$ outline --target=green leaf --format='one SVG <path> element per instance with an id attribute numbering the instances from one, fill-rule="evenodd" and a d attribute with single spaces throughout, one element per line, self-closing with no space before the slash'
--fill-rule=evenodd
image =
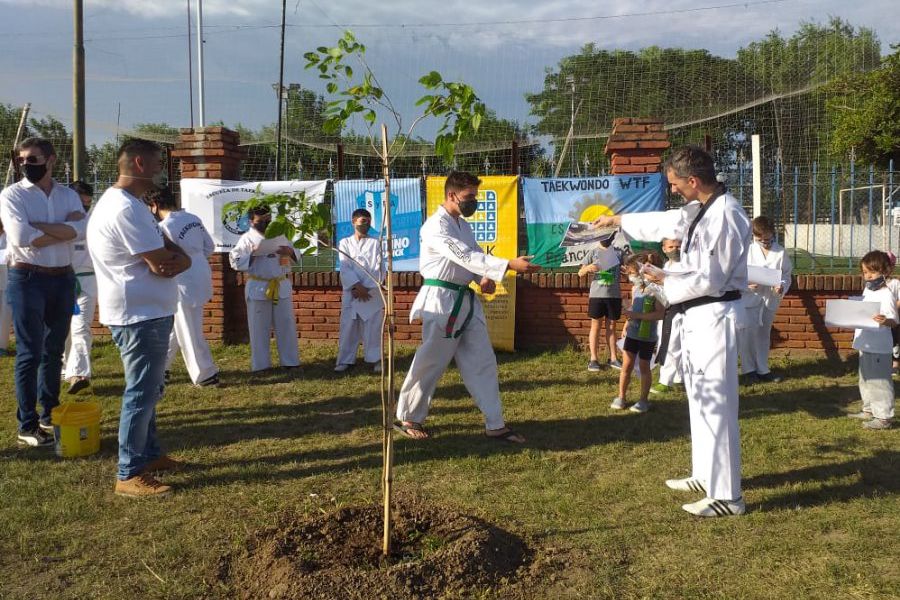
<path id="1" fill-rule="evenodd" d="M 431 72 L 423 76 L 419 79 L 419 83 L 429 88 L 433 88 L 442 82 L 442 76 L 436 71 L 431 71 Z"/>
<path id="2" fill-rule="evenodd" d="M 366 122 L 370 124 L 374 124 L 376 120 L 376 115 L 375 111 L 371 110 L 370 110 L 365 113 L 363 118 Z"/>
<path id="3" fill-rule="evenodd" d="M 345 65 L 344 67 L 344 71 L 347 78 L 352 78 L 353 74 L 353 70 L 352 69 L 349 65 Z"/>
<path id="4" fill-rule="evenodd" d="M 269 225 L 266 229 L 265 235 L 266 239 L 271 239 L 284 234 L 286 224 L 283 216 L 279 215 L 274 217 Z"/>
<path id="5" fill-rule="evenodd" d="M 331 57 L 335 59 L 339 59 L 343 56 L 343 52 L 340 47 L 333 47 L 328 49 L 328 53 Z"/>
<path id="6" fill-rule="evenodd" d="M 326 89 L 329 94 L 333 94 L 337 92 L 338 88 L 338 85 L 334 82 L 329 82 L 326 87 Z"/>

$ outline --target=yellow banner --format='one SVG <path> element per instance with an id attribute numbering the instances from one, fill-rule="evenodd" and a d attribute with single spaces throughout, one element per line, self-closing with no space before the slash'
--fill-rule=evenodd
<path id="1" fill-rule="evenodd" d="M 478 199 L 479 205 L 475 214 L 466 219 L 472 227 L 477 242 L 486 253 L 508 259 L 518 256 L 518 237 L 517 176 L 482 176 Z M 471 285 L 482 298 L 488 330 L 494 348 L 507 351 L 514 351 L 516 283 L 515 272 L 508 271 L 502 283 L 498 283 L 496 293 L 489 295 L 481 295 L 477 285 Z M 426 182 L 427 216 L 431 215 L 444 202 L 444 186 L 446 177 L 429 177 Z"/>

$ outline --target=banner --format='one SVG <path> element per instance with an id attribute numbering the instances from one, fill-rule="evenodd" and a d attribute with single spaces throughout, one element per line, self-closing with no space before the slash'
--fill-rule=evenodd
<path id="1" fill-rule="evenodd" d="M 422 225 L 421 196 L 421 183 L 419 178 L 408 178 L 404 179 L 391 179 L 391 193 L 393 249 L 393 271 L 417 271 L 419 255 L 419 231 Z M 370 237 L 378 237 L 381 231 L 384 213 L 383 206 L 384 180 L 346 180 L 335 182 L 334 187 L 335 198 L 333 212 L 335 227 L 336 242 L 353 234 L 351 219 L 352 212 L 359 208 L 366 208 L 372 216 Z M 336 269 L 340 269 L 336 255 Z"/>
<path id="2" fill-rule="evenodd" d="M 229 202 L 249 199 L 259 190 L 261 194 L 305 192 L 308 198 L 317 203 L 322 203 L 328 180 L 310 181 L 279 181 L 247 182 L 210 179 L 195 179 L 187 178 L 181 180 L 181 207 L 199 217 L 215 242 L 215 252 L 229 252 L 237 242 L 241 235 L 249 229 L 249 221 L 246 214 L 233 214 L 223 215 L 223 207 Z"/>
<path id="3" fill-rule="evenodd" d="M 466 219 L 471 225 L 478 243 L 486 253 L 505 258 L 515 258 L 518 253 L 517 176 L 483 176 L 478 197 L 478 207 L 475 214 Z M 494 295 L 481 295 L 489 334 L 495 349 L 514 351 L 516 283 L 515 272 L 508 271 L 502 283 L 498 283 Z M 444 191 L 445 177 L 428 177 L 426 182 L 427 214 L 431 215 L 444 202 Z M 478 285 L 471 285 L 478 293 Z"/>
<path id="4" fill-rule="evenodd" d="M 560 247 L 572 222 L 590 222 L 600 216 L 624 213 L 659 211 L 664 209 L 665 181 L 661 173 L 639 175 L 625 175 L 588 178 L 541 179 L 525 178 L 523 184 L 529 255 L 535 255 L 534 262 L 544 267 L 554 267 L 579 265 L 584 256 L 591 250 L 593 244 L 589 244 Z"/>

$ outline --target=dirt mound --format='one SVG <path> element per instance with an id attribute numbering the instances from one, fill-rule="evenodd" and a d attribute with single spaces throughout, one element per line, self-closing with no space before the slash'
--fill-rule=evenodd
<path id="1" fill-rule="evenodd" d="M 385 560 L 381 553 L 382 527 L 382 507 L 375 505 L 340 509 L 319 517 L 284 516 L 279 525 L 254 533 L 243 552 L 223 557 L 218 568 L 217 583 L 226 587 L 234 597 L 245 599 L 310 599 L 455 597 L 468 591 L 493 589 L 511 584 L 532 559 L 532 553 L 523 540 L 478 518 L 447 510 L 412 499 L 396 501 L 394 514 L 393 555 Z"/>

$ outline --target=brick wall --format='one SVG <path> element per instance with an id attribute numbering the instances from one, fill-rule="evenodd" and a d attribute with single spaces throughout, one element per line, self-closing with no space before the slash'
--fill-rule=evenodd
<path id="1" fill-rule="evenodd" d="M 662 120 L 654 118 L 639 118 L 627 117 L 614 119 L 613 128 L 604 150 L 610 158 L 612 174 L 617 175 L 651 173 L 659 172 L 662 161 L 662 153 L 671 146 Z"/>

